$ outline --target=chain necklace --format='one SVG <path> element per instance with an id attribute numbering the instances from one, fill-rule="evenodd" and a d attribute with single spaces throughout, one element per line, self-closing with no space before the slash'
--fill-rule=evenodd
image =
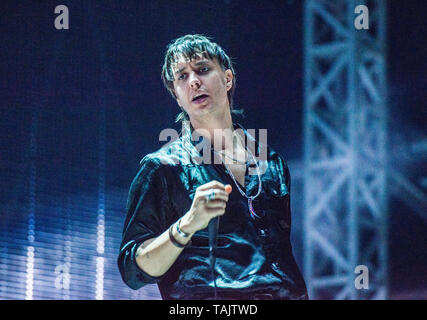
<path id="1" fill-rule="evenodd" d="M 252 219 L 259 218 L 260 218 L 255 212 L 254 208 L 253 207 L 253 200 L 258 197 L 261 191 L 262 187 L 261 176 L 259 167 L 257 162 L 254 156 L 248 148 L 247 151 L 249 153 L 253 160 L 256 166 L 258 181 L 258 190 L 256 195 L 254 196 L 249 196 L 241 189 L 232 172 L 224 162 L 223 163 L 227 171 L 232 178 L 234 182 L 242 196 L 243 196 L 248 199 L 248 206 L 250 214 Z M 239 135 L 239 138 L 243 144 L 242 140 L 241 139 Z"/>
<path id="2" fill-rule="evenodd" d="M 221 156 L 226 157 L 234 162 L 233 163 L 233 164 L 237 165 L 235 164 L 245 165 L 249 162 L 247 161 L 241 161 L 234 158 L 226 154 L 224 150 L 224 152 L 219 152 L 215 150 L 214 151 L 214 152 Z M 224 159 L 223 162 L 225 162 Z"/>
<path id="3" fill-rule="evenodd" d="M 261 191 L 262 187 L 261 176 L 259 167 L 257 162 L 254 156 L 251 151 L 247 148 L 247 152 L 248 152 L 252 158 L 256 166 L 258 181 L 258 190 L 256 196 L 248 196 L 240 187 L 233 174 L 223 160 L 224 167 L 225 165 L 226 170 L 231 177 L 239 191 L 242 196 L 248 199 L 248 206 L 251 218 L 253 219 L 258 218 L 262 218 L 257 215 L 253 207 L 252 203 L 254 199 L 258 197 Z M 182 135 L 185 136 L 183 146 L 191 156 L 192 152 L 186 147 L 187 142 L 187 138 L 191 139 L 191 132 L 189 126 L 184 126 L 185 129 Z M 215 153 L 228 157 L 234 161 L 239 161 L 226 155 L 218 152 L 214 150 Z M 196 150 L 192 144 L 190 144 L 191 149 Z M 243 144 L 241 137 L 237 135 L 242 143 Z M 247 164 L 247 162 L 240 162 L 242 164 Z"/>

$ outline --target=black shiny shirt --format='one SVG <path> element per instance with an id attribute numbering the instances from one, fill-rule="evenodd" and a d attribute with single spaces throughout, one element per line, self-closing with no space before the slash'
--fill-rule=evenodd
<path id="1" fill-rule="evenodd" d="M 308 299 L 305 283 L 293 256 L 290 239 L 291 223 L 290 200 L 290 177 L 289 170 L 283 158 L 269 147 L 261 144 L 242 127 L 235 123 L 234 127 L 243 129 L 248 140 L 253 142 L 258 154 L 267 154 L 267 159 L 258 161 L 263 174 L 261 174 L 262 190 L 258 197 L 253 200 L 253 206 L 259 218 L 250 217 L 247 199 L 240 194 L 234 182 L 223 164 L 213 161 L 210 165 L 196 160 L 208 149 L 195 148 L 197 141 L 193 141 L 188 134 L 184 134 L 178 139 L 157 151 L 145 156 L 141 162 L 141 166 L 131 185 L 127 205 L 127 215 L 124 226 L 122 241 L 118 258 L 118 266 L 124 282 L 133 289 L 138 289 L 149 283 L 157 283 L 163 299 L 212 299 L 214 295 L 214 286 L 210 266 L 207 228 L 196 232 L 192 238 L 192 244 L 185 248 L 169 270 L 160 277 L 152 277 L 138 267 L 135 260 L 135 254 L 138 247 L 145 240 L 159 236 L 189 210 L 197 187 L 213 180 L 232 185 L 233 190 L 229 197 L 225 213 L 220 219 L 217 242 L 215 273 L 218 299 L 254 299 L 258 297 L 269 299 Z M 248 195 L 255 195 L 258 190 L 258 176 L 246 169 L 244 192 Z M 213 148 L 208 148 L 214 160 Z"/>

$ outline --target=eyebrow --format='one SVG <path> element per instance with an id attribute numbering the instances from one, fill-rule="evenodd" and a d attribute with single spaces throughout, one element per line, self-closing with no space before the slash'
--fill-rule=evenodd
<path id="1" fill-rule="evenodd" d="M 206 60 L 202 60 L 198 61 L 194 64 L 195 66 L 208 65 L 210 60 L 204 59 Z M 187 67 L 182 67 L 184 68 L 180 68 L 176 73 L 177 74 L 179 74 L 183 72 L 186 68 Z"/>

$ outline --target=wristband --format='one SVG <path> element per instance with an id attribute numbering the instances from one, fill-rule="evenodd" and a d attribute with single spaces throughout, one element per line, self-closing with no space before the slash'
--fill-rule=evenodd
<path id="1" fill-rule="evenodd" d="M 180 229 L 180 227 L 181 217 L 176 224 L 176 229 L 179 235 L 184 238 L 187 238 L 191 235 L 184 232 Z"/>
<path id="2" fill-rule="evenodd" d="M 191 244 L 191 240 L 186 244 L 184 245 L 180 243 L 174 238 L 172 233 L 173 227 L 173 225 L 171 225 L 169 229 L 169 237 L 173 245 L 174 245 L 179 248 L 184 248 L 190 245 Z"/>

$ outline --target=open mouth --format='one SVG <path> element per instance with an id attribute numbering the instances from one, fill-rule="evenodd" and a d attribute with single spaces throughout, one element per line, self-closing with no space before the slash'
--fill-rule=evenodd
<path id="1" fill-rule="evenodd" d="M 204 100 L 204 99 L 208 97 L 208 95 L 204 94 L 200 94 L 202 95 L 199 95 L 193 98 L 192 101 L 195 102 L 200 102 Z"/>

